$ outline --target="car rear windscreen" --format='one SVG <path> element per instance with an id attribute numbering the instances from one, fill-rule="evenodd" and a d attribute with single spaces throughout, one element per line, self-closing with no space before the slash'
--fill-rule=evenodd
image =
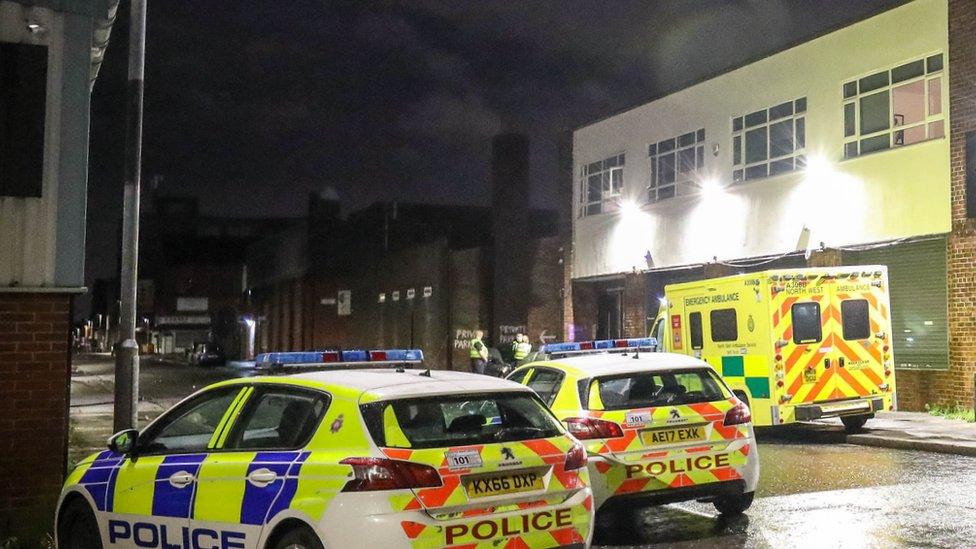
<path id="1" fill-rule="evenodd" d="M 644 372 L 594 379 L 604 410 L 626 409 L 689 404 L 726 400 L 730 396 L 724 385 L 710 369 L 703 368 L 695 370 L 652 372 Z M 590 409 L 597 409 L 598 404 L 591 398 L 589 404 Z"/>
<path id="2" fill-rule="evenodd" d="M 369 431 L 377 445 L 384 447 L 423 449 L 473 444 L 501 443 L 558 436 L 562 431 L 558 424 L 534 393 L 518 392 L 439 396 L 386 401 L 362 405 L 361 409 Z"/>

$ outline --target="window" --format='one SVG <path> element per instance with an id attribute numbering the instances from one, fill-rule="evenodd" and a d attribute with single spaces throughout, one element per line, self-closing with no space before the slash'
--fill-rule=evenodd
<path id="1" fill-rule="evenodd" d="M 793 342 L 796 344 L 806 344 L 820 342 L 822 339 L 822 329 L 820 305 L 814 302 L 805 302 L 792 305 L 791 310 L 793 333 Z"/>
<path id="2" fill-rule="evenodd" d="M 682 405 L 725 400 L 730 396 L 721 382 L 710 369 L 650 373 L 644 372 L 606 378 L 596 378 L 604 410 L 626 409 L 672 405 Z"/>
<path id="3" fill-rule="evenodd" d="M 551 405 L 559 389 L 563 377 L 562 373 L 558 371 L 540 368 L 535 370 L 528 383 L 527 386 L 535 391 L 539 396 L 547 405 Z"/>
<path id="4" fill-rule="evenodd" d="M 738 340 L 737 331 L 737 315 L 734 309 L 711 310 L 710 315 L 711 337 L 713 342 L 727 342 Z"/>
<path id="5" fill-rule="evenodd" d="M 704 155 L 705 133 L 704 128 L 649 145 L 648 150 L 650 169 L 649 202 L 655 202 L 676 196 L 694 193 L 700 188 L 699 175 L 704 168 Z"/>
<path id="6" fill-rule="evenodd" d="M 621 153 L 610 157 L 601 161 L 593 162 L 581 168 L 580 193 L 580 217 L 617 210 L 618 206 L 615 199 L 620 196 L 623 184 L 623 168 L 625 164 L 625 154 Z"/>
<path id="7" fill-rule="evenodd" d="M 701 350 L 703 346 L 702 316 L 700 312 L 693 312 L 689 314 L 689 325 L 691 344 L 693 350 Z"/>
<path id="8" fill-rule="evenodd" d="M 850 158 L 881 150 L 918 143 L 926 140 L 945 137 L 944 114 L 942 106 L 943 62 L 942 53 L 919 59 L 845 83 L 843 87 L 844 103 L 844 158 Z"/>
<path id="9" fill-rule="evenodd" d="M 266 389 L 256 396 L 252 396 L 239 425 L 231 436 L 231 442 L 225 445 L 229 448 L 253 450 L 274 449 L 294 449 L 305 445 L 311 437 L 325 413 L 328 406 L 328 398 L 324 394 L 308 391 L 300 391 L 292 389 Z"/>
<path id="10" fill-rule="evenodd" d="M 139 452 L 146 454 L 171 454 L 205 452 L 214 433 L 231 403 L 242 390 L 238 387 L 207 392 L 173 409 L 144 432 L 139 439 Z"/>
<path id="11" fill-rule="evenodd" d="M 42 176 L 44 160 L 44 138 L 47 71 L 47 46 L 3 42 L 0 46 L 0 196 L 25 197 L 40 197 L 42 193 Z"/>
<path id="12" fill-rule="evenodd" d="M 802 169 L 805 165 L 805 126 L 806 98 L 800 98 L 793 101 L 789 101 L 733 119 L 733 183 L 763 178 Z"/>
<path id="13" fill-rule="evenodd" d="M 563 431 L 536 396 L 526 392 L 450 395 L 445 396 L 414 398 L 373 403 L 360 406 L 372 439 L 381 447 L 421 448 L 442 448 L 451 446 L 509 442 L 557 436 Z"/>
<path id="14" fill-rule="evenodd" d="M 855 340 L 868 339 L 871 335 L 870 331 L 869 308 L 868 300 L 859 299 L 857 300 L 846 300 L 841 303 L 841 315 L 843 331 L 843 338 L 846 340 Z"/>

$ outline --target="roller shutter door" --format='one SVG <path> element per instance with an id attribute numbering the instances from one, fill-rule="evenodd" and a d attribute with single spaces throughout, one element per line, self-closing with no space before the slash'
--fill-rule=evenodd
<path id="1" fill-rule="evenodd" d="M 946 242 L 944 237 L 901 244 L 875 250 L 863 251 L 854 254 L 859 264 L 879 264 L 888 265 L 893 336 L 893 346 L 896 369 L 924 369 L 941 370 L 948 369 L 948 352 Z"/>

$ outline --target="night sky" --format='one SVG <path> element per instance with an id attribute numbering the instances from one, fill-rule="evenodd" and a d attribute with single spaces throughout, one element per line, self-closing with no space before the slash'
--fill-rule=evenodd
<path id="1" fill-rule="evenodd" d="M 894 0 L 807 0 L 525 1 L 447 0 L 438 2 L 149 0 L 143 164 L 143 186 L 154 179 L 163 193 L 198 195 L 204 213 L 240 216 L 301 216 L 305 210 L 308 192 L 334 187 L 348 210 L 381 199 L 486 204 L 491 135 L 513 129 L 531 136 L 533 205 L 544 206 L 555 187 L 556 134 L 652 99 L 901 2 Z M 94 279 L 115 276 L 121 201 L 127 43 L 127 1 L 123 4 L 92 99 L 87 275 L 89 287 Z"/>

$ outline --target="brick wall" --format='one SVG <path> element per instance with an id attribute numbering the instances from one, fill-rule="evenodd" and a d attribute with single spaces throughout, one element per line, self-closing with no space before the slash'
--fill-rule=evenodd
<path id="1" fill-rule="evenodd" d="M 563 307 L 561 293 L 564 276 L 562 239 L 558 237 L 535 239 L 531 242 L 532 260 L 529 280 L 531 297 L 527 313 L 527 333 L 534 348 L 538 346 L 540 337 L 545 335 L 549 341 L 563 341 Z"/>
<path id="2" fill-rule="evenodd" d="M 642 273 L 632 273 L 625 276 L 624 280 L 622 300 L 623 314 L 623 336 L 630 338 L 647 336 L 646 317 L 647 313 L 646 308 L 646 275 Z"/>
<path id="3" fill-rule="evenodd" d="M 52 528 L 54 508 L 63 479 L 67 449 L 70 360 L 68 348 L 71 296 L 59 294 L 0 293 L 0 455 L 0 541 L 6 536 L 16 536 L 23 540 L 31 540 Z"/>
<path id="4" fill-rule="evenodd" d="M 965 134 L 976 129 L 976 22 L 976 3 L 972 0 L 949 0 L 949 30 L 950 142 L 952 229 L 947 246 L 948 324 L 950 337 L 949 346 L 949 370 L 940 372 L 922 371 L 898 371 L 899 407 L 906 410 L 917 410 L 930 403 L 971 407 L 973 400 L 973 375 L 976 370 L 976 268 L 976 220 L 966 218 L 965 159 Z"/>

